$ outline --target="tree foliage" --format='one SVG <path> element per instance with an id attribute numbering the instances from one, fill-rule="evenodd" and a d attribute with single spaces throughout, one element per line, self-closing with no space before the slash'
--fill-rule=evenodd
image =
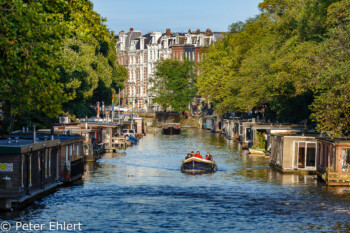
<path id="1" fill-rule="evenodd" d="M 228 110 L 243 111 L 264 107 L 270 119 L 283 121 L 296 122 L 310 118 L 316 121 L 320 130 L 339 135 L 350 130 L 349 118 L 350 114 L 349 97 L 349 77 L 350 7 L 350 0 L 266 0 L 259 4 L 261 11 L 260 15 L 245 22 L 234 23 L 230 27 L 223 40 L 210 48 L 203 62 L 197 65 L 202 74 L 198 78 L 197 85 L 200 93 L 216 104 L 218 112 L 224 112 Z"/>
<path id="2" fill-rule="evenodd" d="M 1 18 L 0 31 L 0 101 L 5 103 L 5 108 L 8 114 L 24 114 L 31 111 L 43 111 L 49 116 L 54 116 L 60 112 L 62 103 L 68 100 L 69 94 L 64 93 L 62 83 L 58 82 L 59 77 L 55 69 L 59 58 L 58 52 L 63 44 L 62 38 L 64 38 L 66 33 L 66 26 L 58 15 L 52 14 L 46 10 L 42 3 L 35 1 L 28 3 L 18 0 L 0 2 L 0 20 Z M 59 6 L 57 10 L 62 10 L 62 6 Z"/>
<path id="3" fill-rule="evenodd" d="M 99 100 L 103 100 L 107 103 L 111 102 L 111 95 L 119 88 L 123 88 L 123 83 L 127 75 L 125 68 L 118 64 L 113 33 L 109 31 L 100 15 L 93 11 L 93 4 L 87 0 L 49 0 L 28 1 L 22 0 L 5 0 L 0 2 L 1 21 L 0 30 L 0 87 L 0 102 L 4 102 L 5 120 L 9 119 L 11 115 L 16 115 L 16 119 L 26 121 L 29 115 L 41 116 L 37 120 L 46 126 L 60 114 L 67 112 L 73 115 L 84 116 L 90 113 L 89 106 Z"/>
<path id="4" fill-rule="evenodd" d="M 162 106 L 164 110 L 168 109 L 170 106 L 173 111 L 179 111 L 188 110 L 187 106 L 193 99 L 197 91 L 195 87 L 195 80 L 194 65 L 192 61 L 186 60 L 182 62 L 175 60 L 168 59 L 164 60 L 160 60 L 156 65 L 155 77 L 150 80 L 152 86 L 151 90 L 155 95 L 154 102 L 155 102 Z"/>

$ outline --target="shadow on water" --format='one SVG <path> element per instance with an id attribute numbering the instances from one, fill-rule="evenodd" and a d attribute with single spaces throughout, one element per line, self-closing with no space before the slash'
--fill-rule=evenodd
<path id="1" fill-rule="evenodd" d="M 239 144 L 227 140 L 222 136 L 202 130 L 186 129 L 181 135 L 171 136 L 163 135 L 158 132 L 145 136 L 138 145 L 128 148 L 124 153 L 106 154 L 96 162 L 86 164 L 83 181 L 80 185 L 62 188 L 55 193 L 35 202 L 35 204 L 24 210 L 0 214 L 1 218 L 13 223 L 17 221 L 43 223 L 53 221 L 82 222 L 83 232 L 233 232 L 297 232 L 328 231 L 345 232 L 350 231 L 350 187 L 328 187 L 319 183 L 315 176 L 277 173 L 268 166 L 268 160 L 263 157 L 254 157 L 242 152 Z M 214 173 L 199 174 L 194 175 L 180 172 L 181 164 L 187 153 L 199 150 L 203 155 L 208 151 L 213 155 L 219 170 Z"/>

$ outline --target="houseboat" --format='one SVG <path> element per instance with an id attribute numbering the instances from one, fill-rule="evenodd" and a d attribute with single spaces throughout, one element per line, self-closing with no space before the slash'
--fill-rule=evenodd
<path id="1" fill-rule="evenodd" d="M 316 170 L 316 165 L 317 141 L 315 135 L 284 135 L 272 134 L 271 137 L 271 145 L 270 166 L 281 172 L 285 173 L 292 172 L 301 172 L 313 174 Z"/>
<path id="2" fill-rule="evenodd" d="M 234 124 L 232 119 L 224 119 L 223 122 L 223 132 L 224 134 L 226 139 L 229 140 L 233 140 L 234 137 L 233 134 L 234 131 L 233 130 Z"/>
<path id="3" fill-rule="evenodd" d="M 237 142 L 242 142 L 243 134 L 243 122 L 248 122 L 250 121 L 246 119 L 236 118 L 233 121 L 233 140 Z"/>
<path id="4" fill-rule="evenodd" d="M 56 139 L 50 140 L 40 140 L 35 137 L 32 139 L 20 139 L 16 136 L 15 138 L 1 139 L 0 144 L 0 208 L 4 210 L 10 210 L 20 208 L 32 202 L 37 198 L 49 193 L 55 191 L 56 187 L 60 185 L 59 178 L 59 158 L 60 140 Z"/>
<path id="5" fill-rule="evenodd" d="M 85 158 L 83 150 L 83 137 L 79 135 L 54 135 L 53 138 L 59 139 L 60 143 L 58 153 L 59 173 L 60 181 L 64 183 L 64 184 L 69 183 L 81 179 L 84 173 L 84 163 Z"/>
<path id="6" fill-rule="evenodd" d="M 221 133 L 223 128 L 223 122 L 218 115 L 213 115 L 205 117 L 205 121 L 206 123 L 202 126 L 206 129 L 210 130 L 210 132 L 215 133 Z"/>
<path id="7" fill-rule="evenodd" d="M 181 128 L 179 123 L 165 123 L 163 126 L 162 130 L 163 134 L 167 135 L 171 135 L 180 134 L 181 132 Z"/>
<path id="8" fill-rule="evenodd" d="M 278 135 L 294 135 L 299 134 L 304 130 L 297 125 L 277 125 L 265 124 L 260 123 L 258 124 L 254 124 L 251 128 L 251 144 L 249 148 L 249 153 L 251 154 L 264 155 L 269 155 L 271 151 L 271 145 L 270 140 L 271 134 Z"/>
<path id="9" fill-rule="evenodd" d="M 242 122 L 242 138 L 241 143 L 242 141 L 242 149 L 244 150 L 248 150 L 251 145 L 251 143 L 253 138 L 252 131 L 252 126 L 255 122 L 255 119 L 253 119 L 253 121 Z"/>
<path id="10" fill-rule="evenodd" d="M 134 129 L 123 129 L 122 132 L 124 139 L 125 137 L 125 143 L 126 141 L 127 145 L 132 146 L 130 145 L 135 144 L 139 142 L 138 138 L 136 137 L 136 133 Z"/>
<path id="11" fill-rule="evenodd" d="M 84 152 L 84 144 L 83 142 L 84 138 L 80 135 L 71 135 L 69 130 L 64 133 L 58 134 L 49 134 L 50 132 L 53 133 L 53 131 L 49 129 L 38 130 L 35 134 L 37 139 L 43 141 L 54 140 L 59 140 L 59 146 L 57 150 L 58 162 L 58 180 L 64 184 L 68 184 L 76 180 L 81 179 L 84 173 L 84 163 L 85 159 Z M 33 140 L 33 134 L 24 133 L 20 132 L 16 132 L 10 136 L 21 138 L 19 139 Z"/>
<path id="12" fill-rule="evenodd" d="M 339 139 L 321 138 L 317 138 L 317 174 L 319 178 L 326 182 L 326 184 L 333 186 L 350 186 L 350 139 Z"/>
<path id="13" fill-rule="evenodd" d="M 203 120 L 204 122 L 204 123 L 202 127 L 204 129 L 211 130 L 212 126 L 212 122 L 211 117 L 206 116 L 206 118 L 205 116 Z"/>

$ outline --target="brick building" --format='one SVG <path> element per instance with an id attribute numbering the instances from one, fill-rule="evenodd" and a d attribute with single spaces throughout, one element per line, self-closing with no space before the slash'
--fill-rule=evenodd
<path id="1" fill-rule="evenodd" d="M 197 63 L 203 59 L 202 55 L 205 51 L 207 47 L 219 40 L 223 37 L 222 33 L 214 33 L 209 29 L 202 33 L 198 28 L 194 33 L 190 30 L 186 33 L 173 33 L 168 28 L 165 33 L 157 32 L 153 32 L 142 35 L 142 33 L 131 28 L 126 34 L 123 30 L 115 37 L 117 41 L 117 48 L 119 63 L 127 68 L 128 72 L 128 78 L 125 83 L 125 88 L 121 93 L 122 103 L 124 107 L 132 108 L 137 111 L 140 110 L 146 111 L 153 110 L 160 110 L 158 106 L 153 103 L 154 94 L 149 91 L 152 84 L 148 81 L 153 78 L 156 63 L 161 59 L 176 59 L 182 61 L 186 58 L 191 60 Z"/>

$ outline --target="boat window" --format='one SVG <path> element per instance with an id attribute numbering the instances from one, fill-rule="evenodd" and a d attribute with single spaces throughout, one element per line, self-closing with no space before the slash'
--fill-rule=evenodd
<path id="1" fill-rule="evenodd" d="M 350 149 L 346 148 L 348 149 L 342 149 L 342 162 L 341 160 L 342 168 L 342 172 L 348 172 L 348 171 L 350 167 Z"/>
<path id="2" fill-rule="evenodd" d="M 246 128 L 246 139 L 248 140 L 252 140 L 252 133 L 251 128 Z"/>
<path id="3" fill-rule="evenodd" d="M 305 168 L 305 143 L 303 142 L 299 142 L 298 158 L 298 168 Z"/>
<path id="4" fill-rule="evenodd" d="M 21 160 L 21 186 L 23 189 L 24 185 L 24 156 L 22 153 Z"/>
<path id="5" fill-rule="evenodd" d="M 30 188 L 32 185 L 32 154 L 30 154 L 29 159 L 29 184 L 28 184 Z"/>
<path id="6" fill-rule="evenodd" d="M 50 148 L 48 152 L 49 153 L 48 156 L 49 157 L 48 160 L 48 168 L 49 170 L 48 169 L 49 174 L 48 174 L 50 178 L 51 176 L 51 160 L 52 148 Z"/>
<path id="7" fill-rule="evenodd" d="M 44 155 L 45 163 L 45 178 L 49 177 L 48 176 L 48 149 L 46 149 L 45 152 L 45 157 Z"/>
<path id="8" fill-rule="evenodd" d="M 316 152 L 316 143 L 307 143 L 307 149 L 306 153 L 307 151 L 306 158 L 306 166 L 311 167 L 315 167 L 316 163 L 315 164 Z"/>
<path id="9" fill-rule="evenodd" d="M 335 168 L 334 156 L 332 148 L 332 146 L 330 146 L 330 148 L 328 152 L 328 155 L 330 162 L 329 166 L 334 170 Z"/>
<path id="10" fill-rule="evenodd" d="M 41 153 L 39 150 L 38 155 L 38 170 L 40 173 L 41 169 Z"/>

